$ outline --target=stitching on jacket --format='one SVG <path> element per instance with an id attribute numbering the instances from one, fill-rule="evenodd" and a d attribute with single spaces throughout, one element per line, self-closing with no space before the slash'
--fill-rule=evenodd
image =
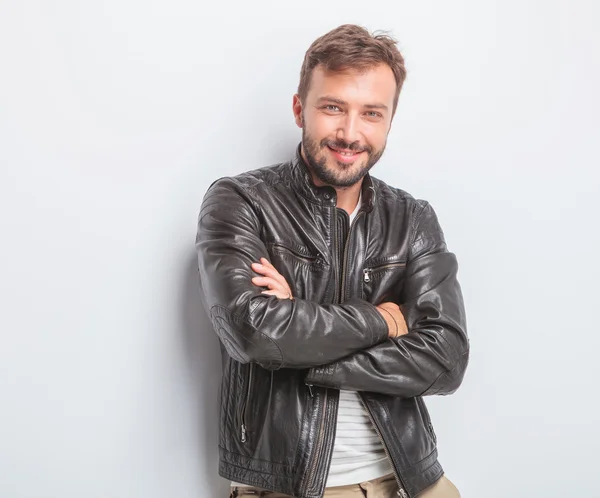
<path id="1" fill-rule="evenodd" d="M 387 404 L 382 402 L 379 402 L 381 406 L 386 413 L 389 420 L 393 420 Z M 404 457 L 405 461 L 410 461 L 405 451 L 403 446 L 399 443 L 397 443 L 397 447 Z M 395 439 L 397 442 L 401 440 L 396 430 L 395 424 L 392 423 L 388 425 L 396 436 Z"/>
<path id="2" fill-rule="evenodd" d="M 254 184 L 257 185 L 262 185 L 271 188 L 281 183 L 290 189 L 290 182 L 286 182 L 282 175 L 281 168 L 291 167 L 294 165 L 289 161 L 273 165 L 271 165 L 279 170 L 275 171 L 271 171 L 268 178 L 262 178 Z M 250 194 L 258 195 L 258 187 L 248 185 L 238 182 L 238 186 Z M 323 204 L 316 199 L 312 199 L 304 194 L 301 189 L 292 188 L 295 193 L 297 193 L 312 204 L 320 206 Z M 271 182 L 267 179 L 272 180 L 276 179 L 276 181 Z M 250 200 L 255 203 L 254 199 Z M 270 178 L 272 174 L 274 178 Z M 251 171 L 247 173 L 253 173 Z"/>
<path id="3" fill-rule="evenodd" d="M 303 406 L 302 414 L 300 418 L 301 422 L 301 426 L 299 432 L 298 440 L 296 446 L 294 454 L 294 458 L 292 466 L 292 469 L 296 469 L 298 463 L 297 463 L 300 457 L 300 451 L 301 443 L 304 439 L 303 438 L 305 433 L 304 428 L 304 419 L 306 415 L 308 400 L 308 394 L 305 389 L 304 401 Z"/>
<path id="4" fill-rule="evenodd" d="M 412 469 L 417 466 L 421 464 L 425 461 L 432 458 L 432 457 L 437 450 L 437 444 L 432 451 L 426 456 L 420 460 L 412 464 L 411 466 L 404 469 L 406 471 Z M 437 460 L 437 457 L 436 459 L 432 465 L 433 466 Z"/>
<path id="5" fill-rule="evenodd" d="M 428 201 L 423 201 L 423 206 L 417 215 L 413 219 L 411 226 L 411 230 L 412 232 L 409 239 L 410 241 L 408 249 L 408 261 L 412 260 L 412 248 L 415 242 L 417 232 L 416 230 L 421 220 L 421 217 L 429 203 Z"/>
<path id="6" fill-rule="evenodd" d="M 293 466 L 284 463 L 267 460 L 260 459 L 253 456 L 245 455 L 236 452 L 223 447 L 223 446 L 219 445 L 219 449 L 220 448 L 227 453 L 239 456 L 246 459 L 268 463 L 285 467 L 293 470 Z M 251 470 L 244 467 L 239 467 L 244 469 Z M 229 465 L 229 462 L 224 462 Z M 232 463 L 231 465 L 237 465 Z M 258 471 L 261 472 L 263 471 Z"/>
<path id="7" fill-rule="evenodd" d="M 445 333 L 447 333 L 447 328 L 453 328 L 451 329 L 456 330 L 454 327 L 442 326 L 442 331 L 438 334 L 443 340 L 447 345 L 450 350 L 451 350 L 453 354 L 452 353 L 453 358 L 452 359 L 454 363 L 458 362 L 461 358 L 464 353 L 460 354 L 457 354 L 456 348 L 452 345 L 450 341 L 445 337 Z"/>
<path id="8" fill-rule="evenodd" d="M 264 477 L 259 475 L 264 473 L 271 476 L 275 476 L 275 474 L 267 472 L 261 471 L 257 471 L 249 470 L 245 467 L 241 467 L 238 465 L 227 462 L 221 462 L 228 467 L 234 467 L 240 469 L 253 473 L 255 476 L 257 473 L 259 478 L 260 476 L 261 481 L 251 478 L 244 476 L 244 480 L 249 481 L 249 485 L 261 488 L 265 488 L 269 486 L 268 480 Z M 235 481 L 239 480 L 239 478 L 236 478 L 233 474 L 229 472 L 225 472 L 228 476 L 230 480 Z M 281 478 L 279 475 L 277 478 Z"/>
<path id="9" fill-rule="evenodd" d="M 280 358 L 279 363 L 280 363 L 277 367 L 277 369 L 281 368 L 284 362 L 284 356 L 281 349 L 275 340 L 270 337 L 261 331 L 257 329 L 251 324 L 241 315 L 237 313 L 233 312 L 226 307 L 218 304 L 216 304 L 211 307 L 211 311 L 216 308 L 224 310 L 231 316 L 241 321 L 251 329 L 259 334 L 273 344 L 276 348 L 279 354 Z"/>
<path id="10" fill-rule="evenodd" d="M 265 489 L 269 486 L 269 482 L 263 477 L 261 475 L 262 483 L 256 480 L 251 478 L 246 478 L 250 483 L 249 485 Z M 237 480 L 234 474 L 225 470 L 224 472 L 225 476 L 224 477 L 233 481 Z M 292 482 L 292 478 L 285 476 L 276 476 L 277 479 L 286 480 Z M 249 472 L 255 473 L 258 471 L 249 471 L 246 469 Z M 226 465 L 230 465 L 226 462 L 222 462 Z M 233 466 L 237 468 L 242 468 L 234 465 Z M 265 474 L 271 475 L 275 475 L 267 473 Z"/>
<path id="11" fill-rule="evenodd" d="M 443 389 L 440 386 L 437 390 L 430 393 L 428 392 L 438 381 L 443 376 L 451 373 L 458 368 L 462 366 L 462 359 L 469 354 L 468 349 L 462 353 L 456 361 L 453 367 L 440 373 L 436 378 L 419 396 L 423 396 L 427 394 L 428 395 L 434 395 L 438 393 Z"/>

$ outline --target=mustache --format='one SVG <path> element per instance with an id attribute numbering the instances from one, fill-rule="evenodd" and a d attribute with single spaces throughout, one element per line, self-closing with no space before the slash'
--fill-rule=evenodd
<path id="1" fill-rule="evenodd" d="M 354 152 L 361 152 L 365 151 L 368 153 L 372 153 L 372 148 L 366 145 L 361 146 L 359 142 L 355 142 L 349 143 L 345 141 L 341 140 L 336 140 L 334 141 L 326 139 L 321 141 L 321 147 L 327 146 L 333 148 L 343 149 L 348 150 Z"/>

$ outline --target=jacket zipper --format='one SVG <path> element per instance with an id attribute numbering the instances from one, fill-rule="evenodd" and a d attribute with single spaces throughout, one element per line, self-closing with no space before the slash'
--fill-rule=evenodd
<path id="1" fill-rule="evenodd" d="M 312 487 L 314 476 L 316 472 L 317 464 L 320 458 L 322 446 L 321 441 L 323 437 L 326 414 L 328 392 L 326 388 L 323 397 L 323 404 L 320 425 L 315 446 L 318 446 L 318 450 L 313 460 L 308 476 L 306 490 Z M 334 254 L 337 254 L 337 247 L 338 243 L 337 232 L 337 209 L 335 205 L 333 208 L 333 232 L 334 242 L 333 244 Z M 333 303 L 338 301 L 338 287 L 336 284 Z M 312 389 L 310 388 L 310 392 L 312 398 Z"/>
<path id="2" fill-rule="evenodd" d="M 325 389 L 322 412 L 321 423 L 317 439 L 319 445 L 319 449 L 312 463 L 308 476 L 307 485 L 306 489 L 312 488 L 315 472 L 316 474 L 317 464 L 323 452 L 321 442 L 324 433 L 328 393 L 327 389 Z M 362 215 L 364 211 L 360 210 L 350 225 L 344 246 L 344 252 L 340 270 L 341 274 L 341 284 L 339 290 L 336 284 L 335 298 L 333 302 L 342 302 L 345 298 L 345 288 L 344 290 L 347 258 L 348 252 L 348 241 L 350 237 L 351 231 L 358 217 Z M 334 233 L 334 250 L 337 254 L 337 246 L 338 242 L 337 235 L 337 208 L 334 206 L 334 215 L 333 219 Z M 311 386 L 308 387 L 312 398 L 313 395 Z"/>
<path id="3" fill-rule="evenodd" d="M 338 235 L 337 220 L 337 208 L 335 205 L 333 208 L 333 225 L 334 229 L 333 230 L 334 242 L 333 246 L 334 252 L 337 258 Z M 336 281 L 336 283 L 333 302 L 335 303 L 339 302 L 339 288 Z"/>
<path id="4" fill-rule="evenodd" d="M 255 364 L 251 362 L 249 370 L 249 376 L 244 405 L 242 410 L 241 421 L 241 442 L 244 443 L 247 441 L 246 413 L 249 402 L 252 387 L 254 368 Z"/>
<path id="5" fill-rule="evenodd" d="M 364 407 L 379 438 L 381 442 L 385 452 L 391 464 L 393 472 L 397 482 L 399 490 L 398 490 L 397 494 L 403 498 L 409 498 L 406 488 L 400 476 L 396 470 L 395 466 L 392 460 L 388 449 L 384 440 L 382 436 L 379 428 L 369 408 L 363 398 L 359 395 L 360 400 Z"/>
<path id="6" fill-rule="evenodd" d="M 398 267 L 402 267 L 406 266 L 406 262 L 396 262 L 394 263 L 389 263 L 363 269 L 363 281 L 366 283 L 370 282 L 372 273 L 378 271 L 389 268 Z"/>
<path id="7" fill-rule="evenodd" d="M 345 243 L 343 260 L 342 265 L 342 272 L 341 291 L 342 293 L 340 302 L 343 302 L 345 299 L 345 276 L 347 263 L 348 251 L 348 242 L 353 227 L 356 221 L 365 211 L 360 210 L 355 217 L 350 225 Z"/>
<path id="8" fill-rule="evenodd" d="M 322 453 L 322 446 L 321 441 L 323 437 L 325 423 L 328 393 L 327 389 L 325 389 L 323 400 L 322 417 L 321 415 L 320 425 L 315 446 L 318 446 L 318 450 L 313 460 L 308 476 L 306 490 L 310 489 L 313 485 L 314 476 Z M 338 242 L 337 211 L 337 207 L 333 206 L 333 233 L 334 241 L 333 246 L 334 254 L 337 254 Z M 335 303 L 339 302 L 339 288 L 336 282 L 333 302 Z M 343 262 L 340 270 L 342 274 L 342 282 L 344 273 Z M 312 390 L 309 385 L 309 390 L 312 398 Z"/>
<path id="9" fill-rule="evenodd" d="M 278 243 L 273 243 L 272 246 L 283 252 L 289 253 L 295 257 L 304 261 L 308 263 L 314 263 L 319 260 L 319 256 L 309 256 L 302 254 L 283 245 Z"/>

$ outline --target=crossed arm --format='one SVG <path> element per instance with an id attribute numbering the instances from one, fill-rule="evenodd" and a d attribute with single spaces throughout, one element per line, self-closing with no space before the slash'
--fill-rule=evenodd
<path id="1" fill-rule="evenodd" d="M 405 397 L 433 394 L 450 394 L 460 386 L 467 365 L 469 345 L 461 290 L 456 277 L 458 266 L 455 256 L 447 250 L 442 231 L 432 208 L 425 203 L 417 214 L 400 310 L 406 324 L 405 334 L 390 339 L 390 326 L 377 307 L 361 299 L 353 298 L 341 304 L 323 305 L 291 296 L 288 282 L 262 257 L 268 253 L 259 236 L 259 225 L 251 200 L 233 179 L 222 179 L 212 184 L 205 196 L 200 214 L 196 244 L 202 288 L 214 327 L 229 354 L 240 362 L 253 361 L 268 369 L 285 368 L 310 368 L 305 381 L 309 384 L 359 391 L 364 390 Z"/>
<path id="2" fill-rule="evenodd" d="M 440 255 L 428 254 L 409 266 L 406 285 L 408 293 L 415 296 L 405 301 L 399 313 L 407 313 L 402 325 L 403 333 L 397 337 L 357 352 L 331 364 L 312 368 L 306 378 L 306 384 L 358 391 L 369 391 L 404 397 L 419 395 L 449 394 L 455 391 L 461 383 L 468 360 L 468 340 L 462 332 L 464 328 L 464 313 L 455 274 L 457 266 L 455 257 L 447 252 Z M 254 284 L 269 287 L 264 293 L 283 299 L 290 299 L 291 291 L 285 279 L 264 257 L 260 265 L 253 264 L 253 270 L 263 275 L 252 279 Z M 451 299 L 439 300 L 440 295 L 455 296 Z M 435 291 L 436 299 L 431 295 Z"/>

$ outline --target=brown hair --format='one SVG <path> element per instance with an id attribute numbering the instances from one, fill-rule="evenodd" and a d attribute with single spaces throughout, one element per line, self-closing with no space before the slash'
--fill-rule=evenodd
<path id="1" fill-rule="evenodd" d="M 370 34 L 365 28 L 350 24 L 344 24 L 332 30 L 318 38 L 312 43 L 305 55 L 301 70 L 298 91 L 301 101 L 304 101 L 309 90 L 312 73 L 315 67 L 321 65 L 328 71 L 342 71 L 348 69 L 367 70 L 381 63 L 387 64 L 393 72 L 396 82 L 396 92 L 393 105 L 393 113 L 395 113 L 401 88 L 406 77 L 406 70 L 404 64 L 404 59 L 397 46 L 397 41 L 387 34 Z"/>

